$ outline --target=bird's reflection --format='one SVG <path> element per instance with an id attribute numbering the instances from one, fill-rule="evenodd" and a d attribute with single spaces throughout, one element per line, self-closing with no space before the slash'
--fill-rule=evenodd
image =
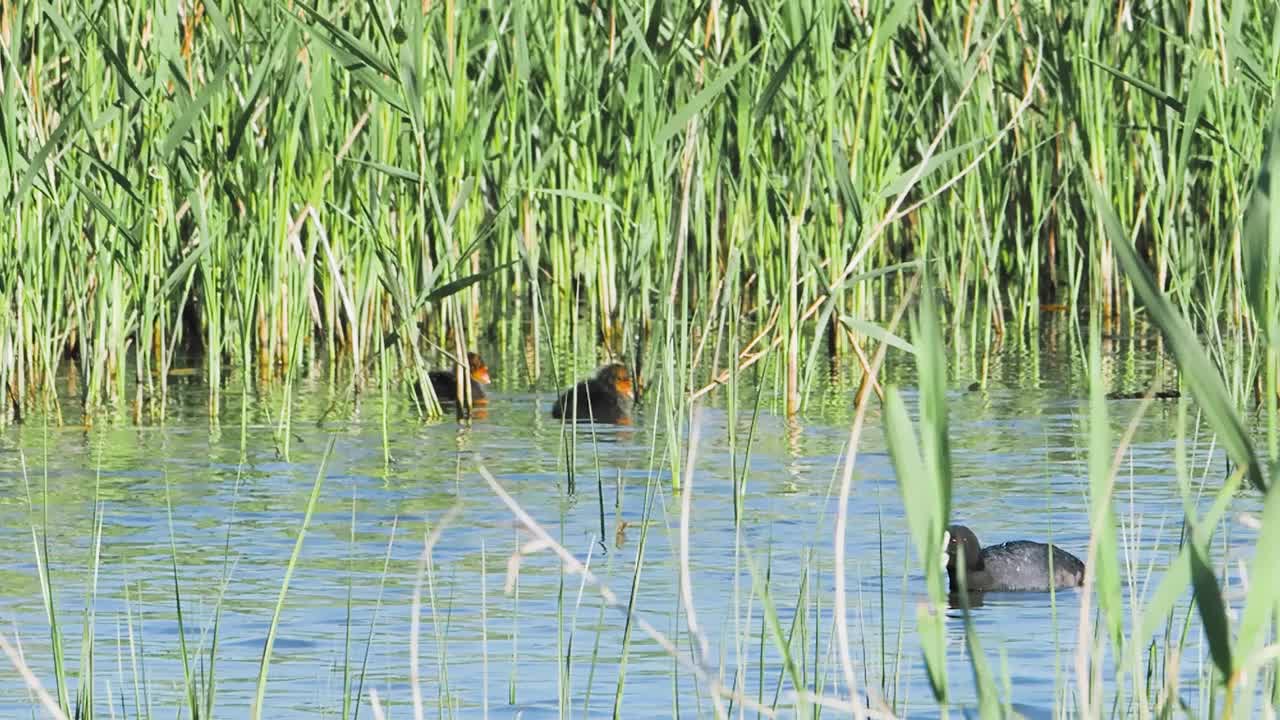
<path id="1" fill-rule="evenodd" d="M 984 601 L 985 593 L 980 591 L 972 591 L 967 593 L 953 592 L 949 594 L 948 601 L 949 608 L 955 610 L 963 610 L 967 604 L 970 609 L 984 606 Z"/>

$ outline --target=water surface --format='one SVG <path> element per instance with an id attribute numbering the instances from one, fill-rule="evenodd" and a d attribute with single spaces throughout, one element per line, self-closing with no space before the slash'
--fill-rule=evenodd
<path id="1" fill-rule="evenodd" d="M 504 593 L 510 555 L 527 538 L 476 470 L 485 466 L 534 518 L 626 601 L 635 574 L 648 492 L 653 496 L 636 599 L 637 611 L 689 654 L 692 643 L 680 606 L 678 563 L 680 496 L 672 492 L 666 423 L 650 411 L 632 427 L 579 428 L 570 440 L 549 413 L 553 389 L 524 387 L 509 377 L 495 388 L 484 417 L 469 424 L 418 421 L 408 401 L 394 397 L 384 413 L 376 391 L 354 403 L 344 383 L 305 378 L 295 390 L 287 459 L 278 432 L 281 391 L 250 399 L 228 391 L 220 421 L 210 427 L 206 391 L 197 381 L 175 386 L 164 423 L 98 422 L 91 428 L 30 422 L 0 431 L 0 628 L 20 638 L 25 656 L 45 684 L 52 684 L 50 641 L 32 538 L 46 541 L 66 656 L 75 667 L 92 564 L 96 497 L 102 530 L 94 620 L 97 711 L 136 717 L 138 703 L 167 718 L 181 702 L 183 677 L 174 596 L 174 555 L 193 672 L 209 675 L 212 622 L 217 614 L 216 709 L 220 716 L 243 717 L 253 696 L 263 640 L 328 438 L 336 444 L 280 621 L 267 690 L 267 717 L 337 717 L 342 704 L 344 666 L 358 674 L 368 652 L 361 713 L 368 717 L 371 688 L 401 717 L 410 716 L 410 615 L 424 539 L 450 513 L 421 586 L 420 689 L 430 715 L 558 716 L 562 695 L 579 717 L 609 715 L 619 686 L 625 620 L 544 551 L 522 560 L 517 592 Z M 714 670 L 766 705 L 791 692 L 753 589 L 750 561 L 765 579 L 807 685 L 834 694 L 840 671 L 832 640 L 832 539 L 839 466 L 848 436 L 853 390 L 840 373 L 816 386 L 805 417 L 790 422 L 776 413 L 777 396 L 767 393 L 747 459 L 754 391 L 744 387 L 744 410 L 731 417 L 716 394 L 698 415 L 700 442 L 692 484 L 691 565 L 696 613 Z M 951 424 L 955 482 L 953 518 L 973 527 L 984 542 L 1050 538 L 1083 558 L 1087 550 L 1085 371 L 1068 349 L 1005 350 L 989 357 L 983 389 L 967 390 L 985 360 L 960 354 L 953 361 Z M 877 408 L 862 435 L 849 511 L 849 618 L 860 685 L 912 715 L 935 713 L 915 636 L 914 611 L 924 594 Z M 972 615 L 984 649 L 1020 711 L 1048 715 L 1071 676 L 1081 597 L 1064 591 L 1052 605 L 1045 594 L 988 595 Z M 1177 404 L 1162 401 L 1140 423 L 1117 490 L 1127 573 L 1140 583 L 1124 592 L 1148 593 L 1177 546 L 1182 508 L 1173 465 Z M 711 714 L 712 705 L 691 674 L 634 627 L 625 664 L 622 705 L 626 717 Z M 1146 345 L 1119 344 L 1107 358 L 1108 379 L 1128 391 L 1171 372 Z M 961 705 L 974 698 L 959 610 L 948 621 L 953 697 Z M 1192 413 L 1190 447 L 1197 478 L 1216 491 L 1226 466 Z M 0 715 L 28 714 L 31 700 L 15 672 L 0 679 Z M 1193 623 L 1182 672 L 1192 686 L 1208 654 Z M 1247 553 L 1253 534 L 1235 524 L 1214 551 L 1234 559 Z M 887 370 L 915 407 L 911 363 L 895 356 Z M 1113 435 L 1121 435 L 1138 402 L 1111 402 Z M 747 463 L 742 523 L 735 525 L 734 469 Z M 1256 498 L 1242 495 L 1233 510 L 1257 510 Z M 565 447 L 575 447 L 571 493 Z M 739 431 L 736 456 L 727 436 L 731 423 Z"/>

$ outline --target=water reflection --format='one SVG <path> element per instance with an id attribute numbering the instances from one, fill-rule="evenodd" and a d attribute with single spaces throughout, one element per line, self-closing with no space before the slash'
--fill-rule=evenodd
<path id="1" fill-rule="evenodd" d="M 1046 607 L 1053 603 L 1078 604 L 1079 589 L 1073 588 L 1057 589 L 1053 594 L 1047 591 L 1025 592 L 1006 592 L 970 591 L 966 593 L 952 592 L 948 593 L 948 608 L 957 612 L 947 614 L 951 619 L 963 619 L 965 609 L 972 610 L 982 608 L 990 603 L 994 606 L 1041 605 Z"/>

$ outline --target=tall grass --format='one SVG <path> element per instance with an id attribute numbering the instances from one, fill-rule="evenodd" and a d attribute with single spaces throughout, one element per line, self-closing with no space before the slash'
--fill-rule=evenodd
<path id="1" fill-rule="evenodd" d="M 350 374 L 352 396 L 398 381 L 428 416 L 441 413 L 424 372 L 486 342 L 524 359 L 524 379 L 567 382 L 606 356 L 624 356 L 641 368 L 666 434 L 649 461 L 685 490 L 678 543 L 687 551 L 697 442 L 696 399 L 723 386 L 734 413 L 747 368 L 771 368 L 788 414 L 801 411 L 822 352 L 854 358 L 865 375 L 858 414 L 878 386 L 872 342 L 915 353 L 920 369 L 920 418 L 914 428 L 900 391 L 886 387 L 883 402 L 911 540 L 928 590 L 915 618 L 934 702 L 945 711 L 955 697 L 947 668 L 941 538 L 952 507 L 945 340 L 1033 342 L 1043 306 L 1090 317 L 1089 570 L 1068 704 L 1089 718 L 1130 701 L 1151 715 L 1171 712 L 1177 697 L 1178 600 L 1191 590 L 1214 670 L 1201 690 L 1227 716 L 1245 717 L 1280 695 L 1274 676 L 1280 521 L 1274 467 L 1280 455 L 1275 307 L 1280 264 L 1280 207 L 1268 184 L 1280 167 L 1264 117 L 1280 74 L 1280 47 L 1267 12 L 1248 4 L 1016 6 L 997 3 L 746 3 L 687 6 L 520 0 L 511 4 L 181 3 L 174 5 L 0 2 L 0 196 L 13 211 L 0 214 L 0 422 L 41 410 L 60 417 L 56 382 L 68 376 L 89 412 L 116 411 L 138 422 L 164 419 L 170 382 L 185 363 L 200 363 L 215 419 L 226 383 L 280 384 L 279 444 L 287 457 L 296 380 L 322 363 Z M 1197 510 L 1184 472 L 1186 541 L 1149 596 L 1132 603 L 1128 629 L 1120 619 L 1121 553 L 1113 488 L 1128 437 L 1112 448 L 1098 368 L 1102 332 L 1124 332 L 1145 321 L 1163 333 L 1185 385 L 1235 464 L 1206 513 Z M 545 549 L 625 620 L 624 648 L 638 628 L 673 658 L 673 678 L 691 677 L 718 715 L 733 709 L 893 713 L 855 674 L 842 597 L 832 628 L 804 620 L 828 605 L 802 587 L 787 629 L 767 550 L 737 542 L 734 567 L 749 576 L 747 620 L 758 603 L 758 663 L 739 645 L 733 674 L 720 674 L 696 620 L 687 559 L 680 567 L 687 635 L 669 638 L 635 609 L 654 487 L 650 487 L 628 598 L 613 592 L 482 469 L 480 474 L 533 538 L 515 557 Z M 32 543 L 48 616 L 56 684 L 39 700 L 67 717 L 94 705 L 93 590 L 87 591 L 74 707 L 45 536 L 33 518 Z M 1208 545 L 1241 485 L 1266 495 L 1247 594 L 1238 614 L 1215 578 Z M 966 640 L 983 716 L 1006 713 L 1017 689 L 999 681 L 965 610 Z M 910 267 L 929 277 L 908 343 L 886 322 Z M 439 530 L 426 541 L 413 610 L 412 705 L 419 716 L 417 626 L 423 579 L 436 633 L 433 546 Z M 194 717 L 213 708 L 214 630 L 207 686 L 196 676 L 179 616 L 186 710 Z M 738 524 L 755 426 L 745 440 L 730 430 Z M 263 708 L 275 624 L 288 595 L 287 569 L 261 659 L 252 712 Z M 1240 408 L 1258 382 L 1268 445 L 1259 453 Z M 1233 339 L 1259 358 L 1228 379 L 1221 361 Z M 1149 650 L 1176 669 L 1162 678 L 1148 673 Z M 97 572 L 102 521 L 96 513 L 89 571 Z M 624 714 L 625 656 L 612 707 Z M 184 608 L 174 550 L 174 613 Z M 321 470 L 306 508 L 304 532 L 324 475 Z M 1099 680 L 1109 651 L 1117 682 Z M 772 705 L 764 697 L 766 667 L 777 690 Z M 754 669 L 759 695 L 744 690 Z"/>
<path id="2" fill-rule="evenodd" d="M 837 317 L 873 319 L 885 313 L 902 281 L 866 272 L 923 257 L 937 259 L 950 313 L 977 338 L 1032 338 L 1044 303 L 1128 324 L 1137 298 L 1111 258 L 1113 242 L 1093 208 L 1089 179 L 1097 183 L 1153 269 L 1153 280 L 1199 328 L 1222 321 L 1253 328 L 1242 217 L 1280 70 L 1269 15 L 1250 5 L 1086 3 L 1060 7 L 959 2 L 803 2 L 778 8 L 752 2 L 691 6 L 524 0 L 514 3 L 107 3 L 60 0 L 38 5 L 5 0 L 0 11 L 0 195 L 11 210 L 0 218 L 0 367 L 4 422 L 57 402 L 53 383 L 62 369 L 73 373 L 88 408 L 128 410 L 136 420 L 163 417 L 172 373 L 194 362 L 208 383 L 215 415 L 224 383 L 283 379 L 318 360 L 351 368 L 357 394 L 390 353 L 405 388 L 421 386 L 425 368 L 487 340 L 527 341 L 530 377 L 544 374 L 539 349 L 579 334 L 638 362 L 686 333 L 736 316 L 769 330 L 766 347 L 782 354 L 788 409 L 802 406 L 819 347 L 846 354 L 866 338 L 832 324 Z M 440 412 L 426 392 L 423 414 Z"/>

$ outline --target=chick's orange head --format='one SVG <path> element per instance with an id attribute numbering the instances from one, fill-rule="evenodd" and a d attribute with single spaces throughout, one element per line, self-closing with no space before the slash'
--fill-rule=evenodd
<path id="1" fill-rule="evenodd" d="M 609 381 L 618 393 L 626 398 L 634 400 L 634 391 L 633 382 L 630 374 L 626 367 L 620 364 L 614 364 L 605 368 L 605 373 Z"/>
<path id="2" fill-rule="evenodd" d="M 486 365 L 482 358 L 476 353 L 468 353 L 468 364 L 470 368 L 470 374 L 472 379 L 481 384 L 488 385 L 491 381 L 490 375 Z"/>

